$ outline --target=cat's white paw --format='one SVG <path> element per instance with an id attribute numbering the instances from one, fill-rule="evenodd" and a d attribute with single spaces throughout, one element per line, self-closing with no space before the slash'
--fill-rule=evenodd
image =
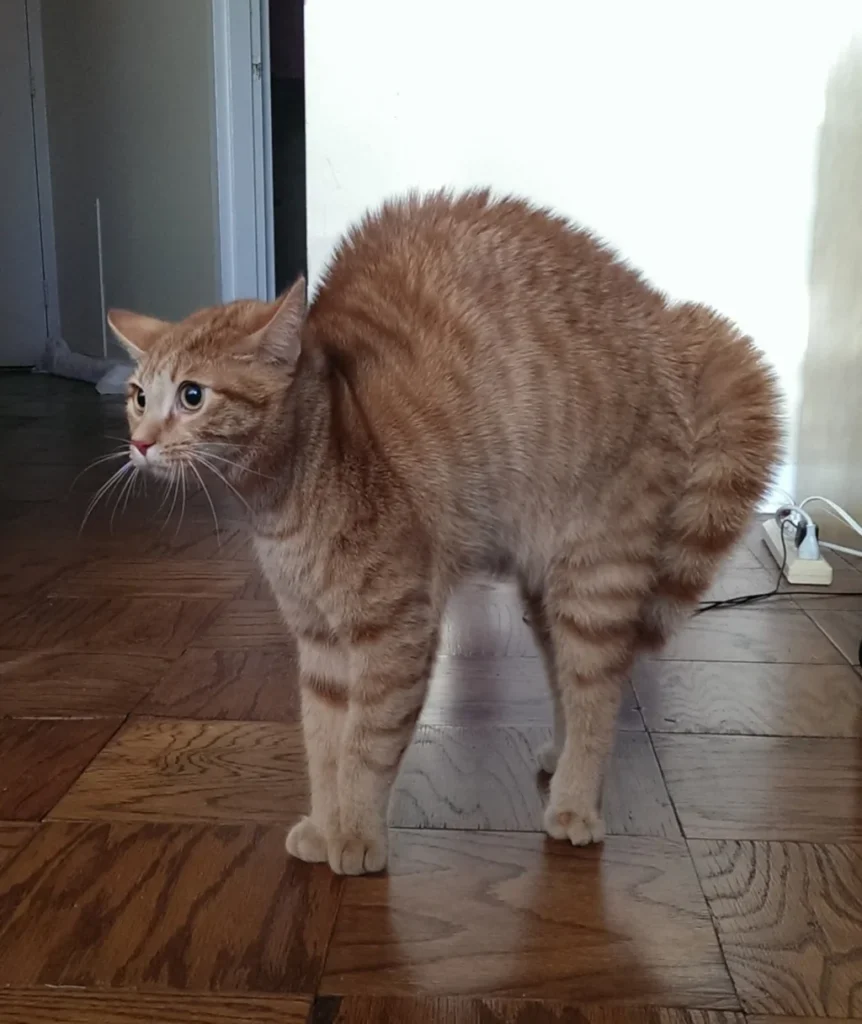
<path id="1" fill-rule="evenodd" d="M 300 860 L 311 863 L 325 863 L 328 858 L 327 841 L 323 834 L 309 817 L 303 817 L 289 832 L 286 841 L 287 852 L 292 856 Z"/>
<path id="2" fill-rule="evenodd" d="M 338 875 L 359 875 L 380 872 L 386 867 L 388 853 L 385 833 L 382 837 L 366 837 L 348 836 L 331 838 L 329 842 L 329 862 L 331 869 Z"/>
<path id="3" fill-rule="evenodd" d="M 605 827 L 600 815 L 596 811 L 578 812 L 551 805 L 546 809 L 544 819 L 545 830 L 552 838 L 569 841 L 573 846 L 584 846 L 601 842 L 605 836 Z"/>
<path id="4" fill-rule="evenodd" d="M 548 741 L 537 751 L 537 761 L 541 770 L 547 774 L 553 775 L 556 770 L 560 753 L 553 741 Z"/>

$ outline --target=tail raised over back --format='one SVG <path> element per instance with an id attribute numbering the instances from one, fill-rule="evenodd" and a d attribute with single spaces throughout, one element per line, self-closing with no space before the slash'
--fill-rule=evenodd
<path id="1" fill-rule="evenodd" d="M 754 344 L 724 318 L 706 307 L 685 303 L 669 310 L 670 328 L 679 341 L 694 390 L 689 473 L 666 524 L 659 561 L 656 591 L 644 611 L 641 640 L 646 647 L 659 647 L 712 583 L 721 560 L 739 539 L 757 505 L 768 490 L 781 453 L 782 438 L 781 400 L 775 377 Z"/>

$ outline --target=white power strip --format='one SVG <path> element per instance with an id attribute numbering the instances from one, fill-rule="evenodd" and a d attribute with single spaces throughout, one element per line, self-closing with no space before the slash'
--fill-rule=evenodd
<path id="1" fill-rule="evenodd" d="M 798 550 L 792 537 L 785 537 L 786 551 L 782 544 L 781 528 L 775 519 L 771 518 L 763 522 L 764 539 L 779 568 L 784 561 L 783 574 L 789 583 L 800 585 L 813 585 L 830 586 L 833 579 L 833 568 L 821 555 L 818 559 L 804 559 L 799 557 Z"/>

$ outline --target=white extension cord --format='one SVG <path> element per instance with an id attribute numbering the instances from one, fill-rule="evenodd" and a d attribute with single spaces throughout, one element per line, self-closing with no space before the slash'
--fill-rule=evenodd
<path id="1" fill-rule="evenodd" d="M 797 504 L 792 502 L 778 510 L 774 517 L 763 524 L 764 536 L 767 546 L 790 584 L 830 586 L 833 578 L 832 566 L 821 555 L 822 548 L 862 558 L 862 551 L 819 540 L 818 528 L 805 507 L 817 503 L 823 505 L 828 513 L 848 526 L 862 537 L 862 526 L 842 508 L 829 499 L 814 494 Z"/>
<path id="2" fill-rule="evenodd" d="M 821 556 L 815 530 L 806 525 L 801 528 L 805 532 L 800 541 L 798 537 L 798 528 L 794 523 L 788 520 L 781 521 L 776 517 L 763 522 L 764 538 L 767 546 L 789 583 L 797 585 L 817 585 L 828 586 L 832 583 L 833 575 L 832 566 Z"/>

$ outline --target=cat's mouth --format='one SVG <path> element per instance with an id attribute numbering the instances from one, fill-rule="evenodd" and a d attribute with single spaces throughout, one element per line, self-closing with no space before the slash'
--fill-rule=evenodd
<path id="1" fill-rule="evenodd" d="M 137 471 L 157 479 L 169 480 L 179 468 L 172 464 L 172 460 L 166 458 L 164 452 L 160 450 L 160 446 L 156 444 L 151 445 L 132 442 L 129 448 L 129 463 Z"/>

